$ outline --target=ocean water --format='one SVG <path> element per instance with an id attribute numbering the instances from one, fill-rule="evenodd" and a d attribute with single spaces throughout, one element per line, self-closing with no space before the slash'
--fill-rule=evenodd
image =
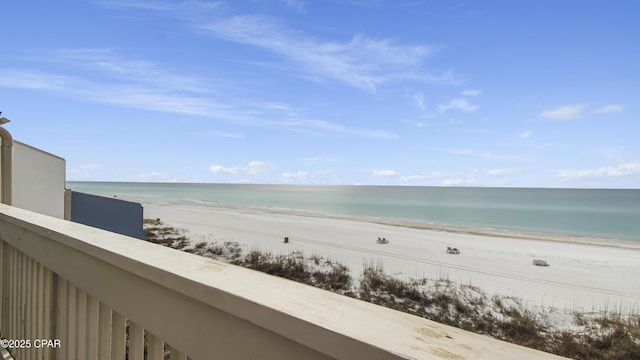
<path id="1" fill-rule="evenodd" d="M 424 226 L 472 230 L 517 232 L 527 234 L 548 234 L 566 236 L 580 236 L 640 241 L 640 189 L 558 189 L 389 186 L 287 185 L 171 183 L 82 182 L 68 182 L 67 187 L 76 191 L 141 202 L 154 202 L 240 208 L 257 208 L 275 211 L 303 212 L 323 216 L 354 217 L 380 221 L 399 222 Z"/>

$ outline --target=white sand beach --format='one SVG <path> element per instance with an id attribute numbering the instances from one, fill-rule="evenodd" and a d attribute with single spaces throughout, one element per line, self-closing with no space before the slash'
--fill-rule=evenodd
<path id="1" fill-rule="evenodd" d="M 249 209 L 234 209 L 168 204 L 144 203 L 145 218 L 159 218 L 167 224 L 187 230 L 187 236 L 194 242 L 204 241 L 213 242 L 236 241 L 249 250 L 270 251 L 278 255 L 300 250 L 307 256 L 316 255 L 347 265 L 356 279 L 362 272 L 365 264 L 382 265 L 386 273 L 403 278 L 442 278 L 479 287 L 489 295 L 513 296 L 522 299 L 524 305 L 531 308 L 548 307 L 586 312 L 595 311 L 640 312 L 640 246 L 630 242 L 610 243 L 605 246 L 600 241 L 587 239 L 542 240 L 448 232 L 346 219 L 308 216 Z M 545 267 L 532 265 L 534 259 L 545 259 L 551 266 Z M 462 252 L 458 255 L 446 254 L 447 247 L 456 247 Z M 389 240 L 389 244 L 377 244 L 378 236 Z M 287 245 L 283 240 L 285 236 L 290 239 Z"/>

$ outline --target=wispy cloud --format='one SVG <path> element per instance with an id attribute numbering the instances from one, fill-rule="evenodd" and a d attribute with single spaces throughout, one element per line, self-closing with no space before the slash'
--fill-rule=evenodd
<path id="1" fill-rule="evenodd" d="M 445 186 L 470 186 L 477 185 L 478 181 L 476 177 L 476 172 L 472 171 L 471 173 L 463 177 L 455 177 L 446 179 L 441 181 L 440 185 Z"/>
<path id="2" fill-rule="evenodd" d="M 419 108 L 423 111 L 426 111 L 425 97 L 421 94 L 414 94 L 412 97 L 412 99 L 418 108 Z"/>
<path id="3" fill-rule="evenodd" d="M 398 135 L 385 130 L 354 128 L 329 121 L 305 118 L 287 104 L 279 102 L 252 101 L 248 99 L 241 101 L 244 96 L 242 87 L 234 85 L 222 79 L 200 78 L 196 76 L 186 76 L 153 62 L 127 59 L 109 49 L 61 49 L 38 52 L 32 50 L 24 57 L 29 59 L 25 64 L 37 61 L 58 63 L 57 71 L 63 74 L 19 68 L 8 68 L 0 69 L 0 87 L 18 89 L 32 89 L 51 92 L 86 101 L 114 104 L 126 107 L 170 113 L 213 118 L 217 120 L 245 126 L 261 126 L 293 131 L 347 134 L 351 136 L 390 139 L 396 139 Z"/>
<path id="4" fill-rule="evenodd" d="M 594 112 L 599 113 L 614 113 L 621 112 L 624 110 L 624 106 L 619 104 L 608 104 L 610 105 L 605 105 L 595 110 L 594 111 Z"/>
<path id="5" fill-rule="evenodd" d="M 230 167 L 219 165 L 211 165 L 209 168 L 211 172 L 220 174 L 241 175 L 252 175 L 266 173 L 270 171 L 273 167 L 273 165 L 267 162 L 258 161 L 254 160 L 255 161 L 251 161 L 244 165 L 238 165 Z"/>
<path id="6" fill-rule="evenodd" d="M 31 50 L 17 57 L 29 62 L 54 63 L 73 67 L 74 74 L 89 74 L 98 78 L 105 82 L 126 81 L 158 86 L 162 88 L 170 88 L 175 91 L 179 90 L 190 92 L 206 92 L 209 88 L 202 83 L 196 76 L 179 75 L 169 69 L 164 68 L 157 63 L 143 60 L 125 58 L 116 51 L 108 48 L 62 48 L 64 49 Z"/>
<path id="7" fill-rule="evenodd" d="M 606 166 L 595 169 L 576 169 L 562 170 L 557 173 L 558 178 L 565 180 L 574 180 L 587 178 L 610 177 L 620 177 L 632 175 L 640 175 L 640 162 L 627 162 L 611 166 Z"/>
<path id="8" fill-rule="evenodd" d="M 453 99 L 445 103 L 438 105 L 437 109 L 439 113 L 443 113 L 449 110 L 459 110 L 465 112 L 473 112 L 477 110 L 477 106 L 470 104 L 467 99 L 463 98 L 456 98 L 458 99 Z"/>
<path id="9" fill-rule="evenodd" d="M 607 159 L 612 160 L 619 163 L 623 162 L 625 151 L 624 147 L 618 147 L 616 148 L 603 148 L 598 150 L 598 151 L 601 155 Z"/>
<path id="10" fill-rule="evenodd" d="M 533 135 L 533 131 L 529 130 L 527 130 L 519 134 L 519 137 L 524 139 L 528 139 L 532 137 Z"/>
<path id="11" fill-rule="evenodd" d="M 414 121 L 404 120 L 400 120 L 404 123 L 410 125 L 414 127 L 421 128 L 425 126 L 425 123 L 420 121 Z"/>
<path id="12" fill-rule="evenodd" d="M 400 180 L 405 182 L 414 181 L 418 181 L 438 179 L 457 176 L 455 173 L 439 171 L 433 171 L 414 175 L 410 175 L 400 176 Z"/>
<path id="13" fill-rule="evenodd" d="M 225 6 L 222 1 L 203 1 L 199 0 L 191 1 L 173 1 L 151 0 L 92 0 L 92 2 L 108 9 L 118 9 L 137 10 L 161 12 L 174 16 L 181 17 L 190 14 L 194 16 L 200 14 L 207 13 Z"/>
<path id="14" fill-rule="evenodd" d="M 584 112 L 585 106 L 582 104 L 575 104 L 571 105 L 567 105 L 552 109 L 544 111 L 537 116 L 544 118 L 556 120 L 569 120 L 574 119 L 580 116 Z"/>
<path id="15" fill-rule="evenodd" d="M 405 77 L 406 69 L 418 67 L 429 56 L 439 49 L 433 46 L 396 44 L 391 41 L 371 38 L 361 34 L 353 36 L 349 41 L 329 41 L 316 39 L 288 28 L 275 18 L 258 15 L 245 15 L 219 19 L 200 24 L 199 27 L 212 36 L 230 41 L 260 48 L 278 55 L 309 75 L 322 79 L 333 79 L 361 89 L 375 91 L 378 86 L 394 79 Z"/>
<path id="16" fill-rule="evenodd" d="M 305 10 L 305 3 L 299 0 L 281 0 L 279 1 L 285 5 L 285 6 L 294 10 L 298 12 L 304 12 Z"/>
<path id="17" fill-rule="evenodd" d="M 245 138 L 245 135 L 241 134 L 222 131 L 209 131 L 204 133 L 205 136 L 219 138 L 237 138 L 237 139 L 241 138 Z"/>
<path id="18" fill-rule="evenodd" d="M 183 21 L 193 28 L 212 37 L 258 48 L 276 55 L 285 62 L 277 67 L 286 68 L 286 72 L 297 71 L 300 77 L 316 81 L 333 80 L 368 91 L 376 91 L 379 86 L 391 82 L 405 80 L 441 84 L 459 83 L 460 79 L 451 70 L 431 72 L 424 68 L 424 61 L 442 48 L 438 45 L 406 44 L 388 39 L 373 38 L 362 34 L 356 34 L 347 39 L 325 39 L 288 26 L 278 18 L 265 15 L 245 14 L 228 17 L 230 3 L 193 1 L 184 2 L 138 1 L 103 2 L 97 2 L 108 8 L 147 10 L 151 13 L 159 13 Z M 297 11 L 304 11 L 304 3 L 299 0 L 279 0 L 282 4 Z"/>
<path id="19" fill-rule="evenodd" d="M 304 171 L 299 171 L 295 172 L 286 172 L 281 174 L 282 177 L 287 180 L 294 180 L 307 179 L 311 176 L 308 172 Z"/>
<path id="20" fill-rule="evenodd" d="M 295 182 L 299 182 L 306 183 L 304 182 L 323 183 L 340 183 L 339 179 L 333 171 L 327 170 L 319 170 L 311 172 L 300 170 L 298 171 L 285 172 L 281 173 L 281 179 L 285 182 L 290 183 Z"/>
<path id="21" fill-rule="evenodd" d="M 515 175 L 519 173 L 521 169 L 513 167 L 511 168 L 491 169 L 486 172 L 487 175 L 492 176 L 504 176 Z"/>
<path id="22" fill-rule="evenodd" d="M 447 152 L 453 154 L 467 156 L 471 156 L 484 158 L 496 160 L 505 160 L 521 162 L 530 162 L 535 160 L 535 157 L 531 156 L 527 156 L 507 154 L 498 154 L 486 151 L 480 151 L 469 149 L 443 149 Z"/>
<path id="23" fill-rule="evenodd" d="M 0 78 L 3 78 L 0 82 L 0 87 L 19 89 L 30 89 L 50 91 L 63 91 L 68 88 L 70 82 L 74 81 L 73 77 L 55 74 L 34 70 L 6 69 L 0 69 Z"/>
<path id="24" fill-rule="evenodd" d="M 396 171 L 394 170 L 385 169 L 383 170 L 374 170 L 372 171 L 372 175 L 376 177 L 393 177 L 398 175 Z"/>
<path id="25" fill-rule="evenodd" d="M 481 95 L 482 94 L 482 90 L 478 89 L 466 89 L 468 90 L 464 90 L 462 93 L 463 96 L 476 97 Z"/>

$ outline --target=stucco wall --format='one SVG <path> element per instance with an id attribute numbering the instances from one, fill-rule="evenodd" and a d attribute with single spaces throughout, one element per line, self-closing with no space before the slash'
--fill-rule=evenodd
<path id="1" fill-rule="evenodd" d="M 64 159 L 15 140 L 13 145 L 12 194 L 12 205 L 24 209 L 59 218 L 64 218 L 64 198 L 66 163 Z"/>

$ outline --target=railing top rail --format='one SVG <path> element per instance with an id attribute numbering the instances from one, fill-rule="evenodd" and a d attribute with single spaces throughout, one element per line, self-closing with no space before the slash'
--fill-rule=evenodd
<path id="1" fill-rule="evenodd" d="M 0 204 L 0 239 L 9 243 L 117 311 L 136 322 L 195 359 L 206 358 L 223 345 L 236 353 L 236 358 L 258 354 L 260 358 L 295 357 L 309 350 L 308 358 L 428 359 L 510 359 L 514 358 L 551 359 L 559 357 L 499 341 L 382 307 L 255 271 L 215 261 L 102 230 Z"/>

